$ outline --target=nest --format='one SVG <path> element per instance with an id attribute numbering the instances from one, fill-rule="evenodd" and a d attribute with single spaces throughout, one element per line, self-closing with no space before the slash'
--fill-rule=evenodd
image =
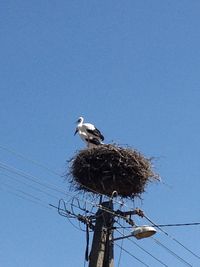
<path id="1" fill-rule="evenodd" d="M 89 148 L 79 151 L 70 161 L 70 181 L 76 190 L 81 190 L 98 194 L 103 194 L 108 196 L 112 195 L 113 191 L 117 191 L 118 196 L 134 198 L 132 197 L 138 196 L 145 191 L 145 188 L 148 182 L 159 178 L 152 168 L 152 159 L 145 158 L 141 153 L 136 150 L 131 149 L 109 144 L 110 145 L 101 145 L 93 148 Z"/>

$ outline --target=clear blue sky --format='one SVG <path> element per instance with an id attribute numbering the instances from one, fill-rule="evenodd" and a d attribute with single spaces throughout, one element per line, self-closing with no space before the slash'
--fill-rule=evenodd
<path id="1" fill-rule="evenodd" d="M 76 118 L 81 115 L 85 117 L 87 121 L 95 123 L 104 134 L 106 141 L 129 145 L 138 149 L 146 155 L 156 157 L 155 165 L 163 180 L 169 187 L 160 183 L 148 187 L 142 202 L 138 200 L 136 204 L 141 208 L 157 223 L 179 223 L 200 221 L 199 210 L 199 175 L 200 127 L 199 123 L 200 107 L 200 1 L 142 1 L 34 1 L 2 0 L 0 4 L 0 92 L 1 106 L 0 104 L 1 138 L 0 145 L 9 148 L 62 174 L 67 170 L 66 160 L 72 157 L 77 149 L 84 147 L 82 141 L 73 136 Z M 77 230 L 64 218 L 57 215 L 56 210 L 48 209 L 14 195 L 26 196 L 21 191 L 34 195 L 46 203 L 57 204 L 57 200 L 32 189 L 12 178 L 30 182 L 11 173 L 11 178 L 5 175 L 9 173 L 1 169 L 0 182 L 0 207 L 1 211 L 0 228 L 0 265 L 4 267 L 61 267 L 68 266 L 79 267 L 84 265 L 85 233 Z M 0 149 L 0 161 L 38 177 L 41 182 L 54 184 L 69 192 L 67 181 L 25 160 Z M 200 251 L 199 241 L 200 226 L 191 226 L 165 229 L 172 235 L 193 251 L 199 255 Z M 184 263 L 171 256 L 151 240 L 142 240 L 138 243 L 171 267 L 184 266 Z M 155 237 L 189 262 L 193 266 L 200 266 L 200 261 L 161 233 Z M 162 266 L 126 239 L 123 244 L 124 248 L 153 267 Z M 120 266 L 143 266 L 123 251 Z M 117 265 L 120 250 L 116 248 L 115 255 Z M 64 197 L 57 192 L 57 199 Z M 33 197 L 27 195 L 28 200 Z"/>

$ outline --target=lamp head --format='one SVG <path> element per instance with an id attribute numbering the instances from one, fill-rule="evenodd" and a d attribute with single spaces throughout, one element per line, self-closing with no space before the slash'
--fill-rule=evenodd
<path id="1" fill-rule="evenodd" d="M 145 226 L 138 226 L 134 227 L 134 230 L 132 231 L 132 235 L 138 239 L 147 238 L 153 235 L 157 232 L 155 228 L 151 226 L 143 225 Z"/>

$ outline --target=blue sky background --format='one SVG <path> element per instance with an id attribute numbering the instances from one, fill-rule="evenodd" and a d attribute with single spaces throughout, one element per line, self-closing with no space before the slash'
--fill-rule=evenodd
<path id="1" fill-rule="evenodd" d="M 46 166 L 62 175 L 67 169 L 66 161 L 73 156 L 76 151 L 85 146 L 79 138 L 73 136 L 76 118 L 82 115 L 87 121 L 95 123 L 105 136 L 106 141 L 129 145 L 141 151 L 147 156 L 156 156 L 155 167 L 166 184 L 151 184 L 143 196 L 143 201 L 137 200 L 135 204 L 141 208 L 157 223 L 179 223 L 200 221 L 199 214 L 199 174 L 200 128 L 199 123 L 200 103 L 200 1 L 194 1 L 75 1 L 22 1 L 2 0 L 0 4 L 0 91 L 0 119 L 1 123 L 0 162 L 19 169 L 39 178 L 42 183 L 54 184 L 73 195 L 68 189 L 68 183 L 58 176 L 3 149 L 8 148 Z M 84 266 L 85 233 L 75 229 L 66 219 L 59 216 L 56 211 L 20 198 L 16 194 L 33 200 L 32 196 L 25 196 L 24 192 L 39 198 L 46 207 L 50 203 L 57 205 L 58 201 L 64 195 L 56 193 L 57 200 L 30 188 L 31 182 L 3 170 L 1 164 L 0 185 L 0 207 L 1 211 L 0 230 L 0 265 L 6 267 L 43 267 Z M 164 229 L 197 254 L 200 255 L 199 239 L 200 233 L 199 225 Z M 172 256 L 150 239 L 136 242 L 170 266 L 184 266 L 185 264 Z M 193 266 L 200 266 L 200 261 L 163 234 L 158 232 L 156 238 L 186 260 Z M 163 266 L 138 248 L 134 244 L 127 240 L 122 243 L 125 248 L 152 267 Z M 120 249 L 116 248 L 115 254 L 116 266 L 144 266 L 123 251 L 120 264 L 118 262 Z M 12 178 L 27 182 L 29 187 Z M 148 223 L 140 219 L 139 224 Z"/>

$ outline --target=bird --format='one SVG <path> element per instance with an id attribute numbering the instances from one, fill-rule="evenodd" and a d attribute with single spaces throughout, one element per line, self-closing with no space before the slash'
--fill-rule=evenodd
<path id="1" fill-rule="evenodd" d="M 102 141 L 104 141 L 104 137 L 102 134 L 93 124 L 89 123 L 82 123 L 84 122 L 84 118 L 83 117 L 79 117 L 77 121 L 77 126 L 74 135 L 75 135 L 78 133 L 82 140 L 87 143 L 88 148 L 95 147 L 95 146 L 103 144 Z"/>

